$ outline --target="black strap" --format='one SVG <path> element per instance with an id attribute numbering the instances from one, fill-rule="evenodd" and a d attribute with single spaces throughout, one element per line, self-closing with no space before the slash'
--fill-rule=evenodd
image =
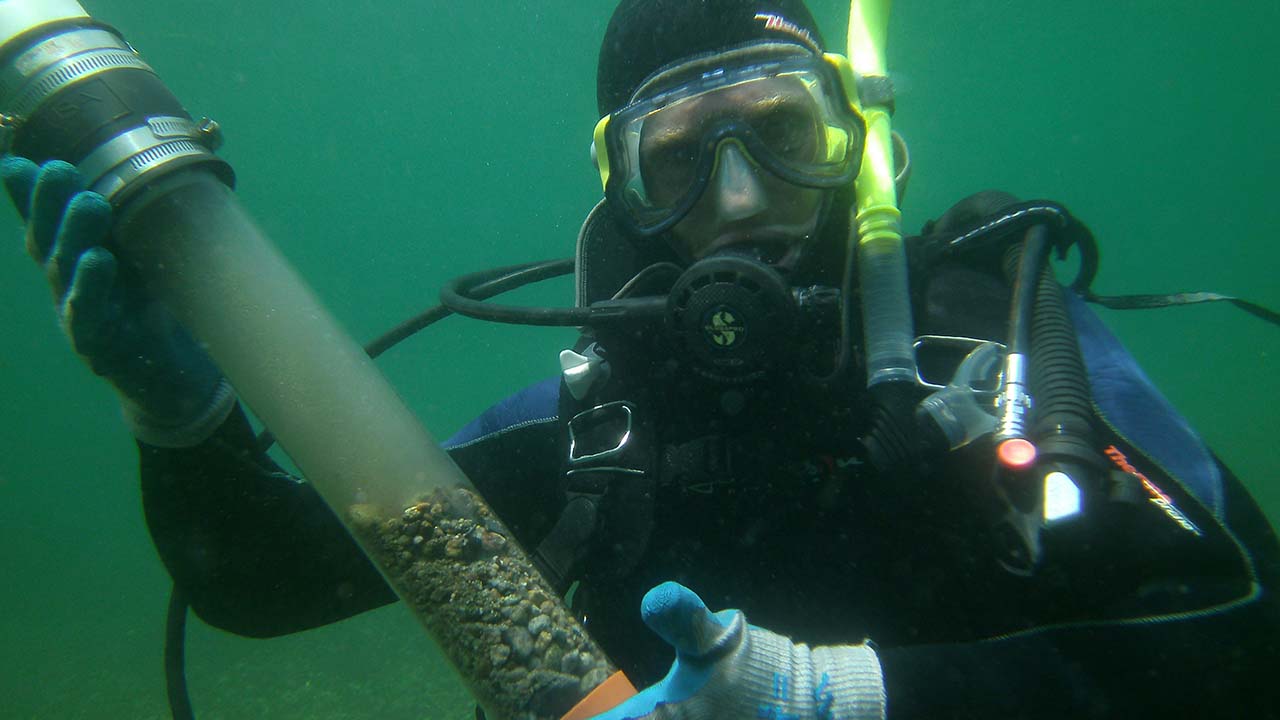
<path id="1" fill-rule="evenodd" d="M 1086 291 L 1097 273 L 1099 262 L 1097 243 L 1088 227 L 1081 223 L 1061 204 L 1045 200 L 1009 203 L 988 215 L 970 219 L 959 228 L 952 228 L 945 231 L 934 231 L 934 225 L 926 226 L 927 235 L 918 241 L 913 258 L 919 271 L 925 272 L 947 259 L 964 258 L 979 267 L 987 267 L 1002 275 L 1002 260 L 1006 247 L 1021 242 L 1025 230 L 1037 224 L 1049 228 L 1053 248 L 1060 259 L 1074 246 L 1080 254 L 1080 263 L 1076 278 L 1069 285 L 1080 292 Z M 978 203 L 990 197 L 1007 197 L 1002 194 L 984 193 L 972 196 Z"/>
<path id="2" fill-rule="evenodd" d="M 534 558 L 544 575 L 558 591 L 563 592 L 567 589 L 577 567 L 589 551 L 591 541 L 599 529 L 599 495 L 578 494 L 569 499 L 556 523 L 535 549 Z"/>
<path id="3" fill-rule="evenodd" d="M 1150 309 L 1215 302 L 1228 302 L 1242 310 L 1274 325 L 1280 326 L 1280 313 L 1248 300 L 1218 293 L 1201 291 L 1166 294 L 1154 294 L 1111 296 L 1101 296 L 1088 291 L 1083 294 L 1084 300 L 1115 310 Z"/>
<path id="4" fill-rule="evenodd" d="M 598 391 L 579 401 L 561 383 L 560 416 L 564 424 L 565 468 L 563 475 L 564 507 L 552 528 L 534 550 L 535 560 L 554 585 L 563 590 L 582 573 L 618 575 L 631 571 L 645 551 L 653 525 L 655 477 L 651 420 L 635 401 L 606 400 Z"/>
<path id="5" fill-rule="evenodd" d="M 172 717 L 176 720 L 194 720 L 194 713 L 190 702 L 185 675 L 185 627 L 188 610 L 188 604 L 184 594 L 176 583 L 172 586 L 167 615 L 164 659 L 167 693 Z"/>
<path id="6" fill-rule="evenodd" d="M 881 75 L 859 75 L 856 80 L 857 91 L 861 105 L 865 107 L 885 107 L 892 117 L 896 109 L 896 95 L 893 81 L 889 76 Z"/>
<path id="7" fill-rule="evenodd" d="M 1055 249 L 1060 259 L 1074 245 L 1081 254 L 1080 268 L 1070 287 L 1081 294 L 1087 301 L 1117 310 L 1149 309 L 1214 302 L 1229 302 L 1244 311 L 1274 325 L 1280 326 L 1280 313 L 1248 300 L 1213 292 L 1189 292 L 1166 294 L 1104 296 L 1093 293 L 1090 286 L 1097 272 L 1099 257 L 1096 241 L 1087 227 L 1074 218 L 1062 205 L 1049 201 L 1012 202 L 975 221 L 968 217 L 963 229 L 935 233 L 922 238 L 918 252 L 923 267 L 928 268 L 947 258 L 979 253 L 1004 243 L 1031 224 L 1041 223 L 1052 229 Z M 970 196 L 975 205 L 995 194 L 986 193 Z M 934 228 L 926 226 L 926 233 Z"/>

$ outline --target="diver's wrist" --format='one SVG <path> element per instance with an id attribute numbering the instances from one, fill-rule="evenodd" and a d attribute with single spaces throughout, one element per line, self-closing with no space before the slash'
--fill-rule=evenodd
<path id="1" fill-rule="evenodd" d="M 887 713 L 887 699 L 880 660 L 873 648 L 866 643 L 859 645 L 819 647 L 812 651 L 814 671 L 814 686 L 821 705 L 821 697 L 830 697 L 834 706 L 828 716 L 858 720 L 884 720 Z"/>
<path id="2" fill-rule="evenodd" d="M 207 439 L 222 425 L 236 405 L 235 392 L 225 377 L 218 376 L 202 402 L 192 404 L 190 411 L 179 415 L 161 415 L 151 411 L 122 392 L 121 401 L 124 420 L 130 431 L 139 441 L 152 446 L 168 448 L 182 448 L 195 446 Z"/>
<path id="3" fill-rule="evenodd" d="M 755 696 L 754 703 L 762 717 L 838 718 L 842 720 L 886 720 L 887 704 L 882 669 L 876 652 L 869 644 L 811 647 L 762 628 L 748 626 L 750 630 L 729 662 L 735 665 L 742 682 L 736 691 Z"/>

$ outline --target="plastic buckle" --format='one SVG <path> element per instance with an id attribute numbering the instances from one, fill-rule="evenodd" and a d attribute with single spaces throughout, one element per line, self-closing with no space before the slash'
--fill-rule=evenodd
<path id="1" fill-rule="evenodd" d="M 574 466 L 615 457 L 623 452 L 631 439 L 633 424 L 633 408 L 625 401 L 613 401 L 577 413 L 568 423 L 569 443 L 569 465 Z M 591 447 L 583 449 L 589 442 Z"/>
<path id="2" fill-rule="evenodd" d="M 936 383 L 925 379 L 920 370 L 921 349 L 927 346 L 934 346 L 957 353 L 960 359 L 967 357 L 970 352 L 982 345 L 989 343 L 996 345 L 1002 354 L 1007 351 L 1007 347 L 1003 344 L 981 339 L 957 336 L 923 335 L 917 337 L 913 344 L 916 363 L 916 382 L 920 386 L 936 390 L 941 390 L 951 383 L 952 378 L 947 378 L 943 383 Z M 991 384 L 990 391 L 976 387 L 972 388 L 976 393 L 993 395 L 998 393 L 999 377 L 990 378 Z"/>

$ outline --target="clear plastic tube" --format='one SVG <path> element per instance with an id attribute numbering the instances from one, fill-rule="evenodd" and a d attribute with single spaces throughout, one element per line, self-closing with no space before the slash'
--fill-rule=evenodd
<path id="1" fill-rule="evenodd" d="M 230 189 L 231 167 L 212 154 L 218 140 L 216 122 L 194 122 L 161 80 L 116 31 L 91 19 L 75 0 L 0 0 L 0 147 L 40 161 L 56 158 L 75 163 L 92 187 L 109 199 L 119 212 L 112 249 L 139 271 L 151 290 L 203 344 L 245 403 L 259 416 L 435 640 L 492 718 L 558 718 L 614 672 L 612 666 L 470 483 L 238 203 Z M 101 97 L 128 98 L 130 103 L 104 103 Z"/>
<path id="2" fill-rule="evenodd" d="M 128 203 L 116 228 L 117 245 L 184 325 L 201 341 L 247 405 L 264 421 L 309 481 L 338 514 L 460 672 L 479 702 L 495 718 L 557 718 L 615 671 L 605 656 L 542 578 L 509 532 L 373 365 L 249 217 L 230 190 L 208 172 L 186 171 L 168 177 Z"/>
<path id="3" fill-rule="evenodd" d="M 337 508 L 364 503 L 396 511 L 412 504 L 416 494 L 435 486 L 467 486 L 468 481 L 397 395 L 364 352 L 338 324 L 270 241 L 263 235 L 228 188 L 208 173 L 184 173 L 129 204 L 117 230 L 117 243 L 181 321 L 202 343 L 256 415 L 269 427 L 312 484 Z"/>

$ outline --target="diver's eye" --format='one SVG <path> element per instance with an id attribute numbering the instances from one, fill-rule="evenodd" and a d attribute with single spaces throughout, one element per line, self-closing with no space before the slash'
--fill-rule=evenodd
<path id="1" fill-rule="evenodd" d="M 660 149 L 655 153 L 654 163 L 662 168 L 681 169 L 688 167 L 696 160 L 698 143 L 682 140 L 664 143 Z"/>
<path id="2" fill-rule="evenodd" d="M 663 204 L 673 198 L 678 197 L 691 185 L 698 154 L 699 142 L 685 139 L 673 140 L 669 139 L 643 151 L 641 155 L 641 170 L 646 189 L 657 204 Z"/>
<path id="3" fill-rule="evenodd" d="M 809 163 L 815 160 L 819 148 L 817 128 L 814 116 L 798 108 L 784 107 L 774 108 L 751 121 L 752 129 L 761 143 L 780 159 L 803 163 Z"/>

